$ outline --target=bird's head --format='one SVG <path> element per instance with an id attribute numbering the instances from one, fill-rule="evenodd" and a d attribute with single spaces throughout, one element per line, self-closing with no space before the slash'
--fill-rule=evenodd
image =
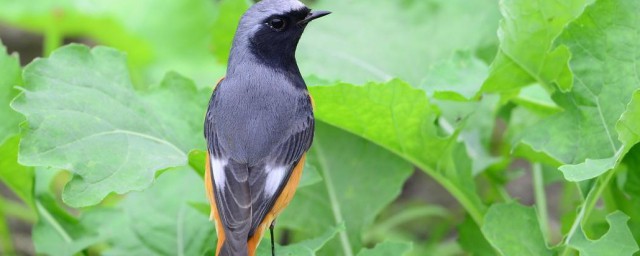
<path id="1" fill-rule="evenodd" d="M 325 11 L 313 11 L 297 0 L 262 0 L 248 9 L 242 17 L 235 35 L 233 44 L 232 55 L 236 55 L 251 54 L 260 59 L 272 62 L 285 61 L 290 58 L 294 58 L 297 45 L 306 26 L 311 21 L 329 14 L 331 12 Z"/>

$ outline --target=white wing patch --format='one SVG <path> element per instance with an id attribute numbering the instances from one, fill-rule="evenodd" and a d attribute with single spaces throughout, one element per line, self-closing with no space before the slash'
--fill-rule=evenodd
<path id="1" fill-rule="evenodd" d="M 265 184 L 265 196 L 270 197 L 274 195 L 282 182 L 286 172 L 287 168 L 284 166 L 275 167 L 267 166 L 266 170 L 267 172 L 267 178 Z"/>
<path id="2" fill-rule="evenodd" d="M 215 184 L 218 190 L 223 190 L 225 186 L 226 176 L 225 178 L 224 168 L 227 164 L 228 161 L 223 159 L 215 159 L 212 154 L 211 156 L 210 154 L 210 160 L 211 160 L 210 164 Z"/>

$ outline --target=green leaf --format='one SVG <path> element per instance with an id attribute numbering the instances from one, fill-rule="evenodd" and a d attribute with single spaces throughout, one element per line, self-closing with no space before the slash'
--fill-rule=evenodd
<path id="1" fill-rule="evenodd" d="M 488 68 L 486 64 L 474 56 L 469 52 L 455 52 L 451 58 L 446 61 L 437 64 L 431 67 L 423 81 L 420 84 L 419 88 L 425 90 L 429 96 L 437 99 L 446 100 L 464 101 L 469 100 L 476 95 L 483 81 L 486 77 L 488 73 Z"/>
<path id="2" fill-rule="evenodd" d="M 582 16 L 569 25 L 559 38 L 558 43 L 564 44 L 571 50 L 573 55 L 570 64 L 575 77 L 573 90 L 567 93 L 557 92 L 551 97 L 564 111 L 544 119 L 526 131 L 522 141 L 537 151 L 543 152 L 565 164 L 560 169 L 568 180 L 575 181 L 590 179 L 601 174 L 615 166 L 631 147 L 639 141 L 637 128 L 638 96 L 634 96 L 634 92 L 640 88 L 640 77 L 633 74 L 640 73 L 640 66 L 634 65 L 640 58 L 637 54 L 630 53 L 629 49 L 640 47 L 640 18 L 636 15 L 640 10 L 640 2 L 632 1 L 602 0 L 587 8 Z M 626 108 L 629 113 L 623 116 Z"/>
<path id="3" fill-rule="evenodd" d="M 123 55 L 113 49 L 98 47 L 92 50 L 80 45 L 71 45 L 54 52 L 50 58 L 36 60 L 24 70 L 25 84 L 24 92 L 16 98 L 12 106 L 27 117 L 28 124 L 24 126 L 19 162 L 29 166 L 46 166 L 73 171 L 75 175 L 65 188 L 63 198 L 66 203 L 76 207 L 96 204 L 110 192 L 123 193 L 133 190 L 140 190 L 150 185 L 157 170 L 186 164 L 188 151 L 203 144 L 191 136 L 201 133 L 202 125 L 190 126 L 198 124 L 204 114 L 206 100 L 197 104 L 203 97 L 188 80 L 170 75 L 157 93 L 151 91 L 138 96 L 133 90 Z M 174 110 L 178 105 L 181 110 Z"/>
<path id="4" fill-rule="evenodd" d="M 0 145 L 9 137 L 14 134 L 18 133 L 18 123 L 24 119 L 9 107 L 10 101 L 17 95 L 19 91 L 14 89 L 14 87 L 22 84 L 21 71 L 20 65 L 17 56 L 11 56 L 6 53 L 6 49 L 0 41 L 0 120 L 3 120 L 0 123 Z"/>
<path id="5" fill-rule="evenodd" d="M 343 129 L 373 142 L 407 160 L 429 174 L 453 194 L 477 222 L 481 222 L 484 206 L 475 190 L 475 186 L 471 172 L 472 166 L 463 145 L 456 142 L 456 136 L 442 137 L 439 127 L 434 124 L 438 114 L 438 109 L 429 102 L 424 91 L 412 88 L 401 80 L 393 80 L 385 84 L 371 83 L 361 86 L 356 86 L 342 83 L 331 86 L 319 86 L 309 88 L 316 103 L 315 112 L 317 119 Z"/>
<path id="6" fill-rule="evenodd" d="M 496 254 L 496 251 L 491 246 L 476 223 L 467 215 L 464 220 L 458 228 L 459 232 L 458 241 L 461 247 L 467 252 L 480 256 L 492 256 Z"/>
<path id="7" fill-rule="evenodd" d="M 33 226 L 32 237 L 34 246 L 37 253 L 51 255 L 73 255 L 98 242 L 103 241 L 107 238 L 96 231 L 99 227 L 83 221 L 88 214 L 84 214 L 78 219 L 67 212 L 57 201 L 54 197 L 50 188 L 52 182 L 59 172 L 48 170 L 37 170 L 35 173 L 35 188 L 34 190 L 36 195 L 35 208 L 38 215 L 38 222 Z M 108 222 L 115 221 L 111 218 L 107 218 Z"/>
<path id="8" fill-rule="evenodd" d="M 412 249 L 412 244 L 408 243 L 400 242 L 391 242 L 387 241 L 376 245 L 374 248 L 370 249 L 365 248 L 358 253 L 357 256 L 377 256 L 396 255 L 400 256 L 405 255 Z"/>
<path id="9" fill-rule="evenodd" d="M 339 228 L 331 228 L 318 237 L 299 242 L 291 245 L 285 246 L 280 246 L 276 244 L 276 255 L 301 256 L 307 255 L 310 256 L 315 256 L 320 249 L 329 241 L 334 238 L 337 233 L 343 231 L 344 227 L 342 226 Z M 262 255 L 266 256 L 271 255 L 271 246 L 267 239 L 263 239 L 256 253 L 257 255 L 262 256 Z"/>
<path id="10" fill-rule="evenodd" d="M 475 49 L 496 43 L 495 32 L 499 16 L 494 0 L 467 1 L 463 0 L 437 1 L 423 1 L 413 0 L 395 1 L 373 0 L 371 1 L 318 1 L 311 5 L 313 9 L 333 11 L 331 15 L 313 22 L 307 27 L 298 47 L 298 61 L 304 74 L 314 74 L 322 78 L 335 79 L 351 83 L 362 83 L 370 81 L 384 81 L 397 77 L 417 85 L 423 78 L 430 65 L 447 58 L 457 49 Z"/>
<path id="11" fill-rule="evenodd" d="M 132 192 L 123 200 L 119 207 L 125 217 L 123 222 L 113 224 L 118 231 L 118 235 L 111 238 L 109 243 L 113 246 L 103 255 L 200 255 L 204 252 L 215 247 L 215 239 L 214 224 L 205 216 L 189 205 L 189 202 L 206 202 L 205 196 L 204 185 L 195 172 L 186 168 L 177 168 L 168 171 L 158 178 L 153 187 L 141 192 Z"/>
<path id="12" fill-rule="evenodd" d="M 361 249 L 363 245 L 361 241 L 363 230 L 372 224 L 379 212 L 399 195 L 403 184 L 412 172 L 412 168 L 409 164 L 380 147 L 322 122 L 317 122 L 315 138 L 311 151 L 307 154 L 308 164 L 315 167 L 322 177 L 322 182 L 298 189 L 290 205 L 278 219 L 276 228 L 282 226 L 292 228 L 299 237 L 306 239 L 316 237 L 326 232 L 327 228 L 336 226 L 344 223 L 346 230 L 339 232 L 338 237 L 330 241 L 323 249 L 319 255 L 352 255 Z"/>
<path id="13" fill-rule="evenodd" d="M 626 181 L 623 188 L 624 190 L 630 197 L 640 199 L 640 145 L 636 145 L 628 153 L 623 160 L 623 162 L 627 168 L 627 174 Z"/>
<path id="14" fill-rule="evenodd" d="M 200 150 L 192 150 L 189 154 L 188 156 L 189 160 L 189 166 L 196 171 L 197 174 L 203 179 L 204 179 L 206 165 L 206 158 L 207 154 L 206 151 Z"/>
<path id="15" fill-rule="evenodd" d="M 361 250 L 358 254 L 358 256 L 372 256 L 395 255 L 406 255 L 410 251 L 413 246 L 409 243 L 395 242 L 382 242 L 384 243 L 377 244 L 374 248 L 370 249 L 365 248 Z"/>
<path id="16" fill-rule="evenodd" d="M 544 238 L 540 229 L 540 225 L 537 219 L 537 215 L 534 209 L 520 205 L 516 203 L 502 203 L 492 205 L 486 213 L 484 224 L 481 229 L 486 238 L 493 247 L 502 255 L 529 255 L 533 256 L 554 255 L 546 246 Z"/>
<path id="17" fill-rule="evenodd" d="M 573 236 L 571 238 L 568 242 L 568 246 L 574 248 L 580 252 L 580 255 L 588 256 L 607 255 L 629 256 L 640 250 L 626 224 L 629 219 L 628 216 L 621 212 L 615 212 L 606 216 L 606 219 L 610 226 L 609 231 L 598 240 L 592 240 L 586 237 L 582 229 Z"/>
<path id="18" fill-rule="evenodd" d="M 500 41 L 500 49 L 491 66 L 490 74 L 483 86 L 483 92 L 512 92 L 533 83 L 543 84 L 547 89 L 552 89 L 555 83 L 563 92 L 570 90 L 572 85 L 572 74 L 567 64 L 570 57 L 570 51 L 564 46 L 554 47 L 554 41 L 562 32 L 566 25 L 581 14 L 586 6 L 594 0 L 572 0 L 526 1 L 502 0 L 500 5 L 503 18 L 500 24 L 498 34 Z"/>
<path id="19" fill-rule="evenodd" d="M 20 137 L 16 135 L 16 136 L 9 138 L 4 144 L 0 145 L 0 180 L 10 188 L 19 198 L 32 207 L 34 206 L 33 196 L 34 178 L 33 168 L 26 167 L 18 164 L 18 148 Z"/>
<path id="20" fill-rule="evenodd" d="M 623 150 L 626 154 L 629 150 L 640 141 L 640 119 L 637 117 L 640 117 L 640 91 L 636 91 L 633 95 L 632 98 L 625 111 L 622 115 L 620 119 L 616 124 L 615 129 L 618 134 L 618 139 L 622 142 L 624 146 Z"/>

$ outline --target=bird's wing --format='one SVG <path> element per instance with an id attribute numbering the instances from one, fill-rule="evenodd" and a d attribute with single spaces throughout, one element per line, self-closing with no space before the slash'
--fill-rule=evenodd
<path id="1" fill-rule="evenodd" d="M 290 176 L 304 154 L 309 148 L 313 139 L 314 127 L 314 120 L 312 115 L 309 115 L 295 130 L 291 132 L 281 144 L 277 146 L 273 152 L 265 162 L 265 165 L 250 168 L 249 181 L 251 193 L 252 213 L 252 222 L 249 235 L 251 237 L 265 218 L 266 214 L 270 212 L 279 196 L 289 180 Z"/>
<path id="2" fill-rule="evenodd" d="M 225 255 L 242 255 L 247 254 L 247 239 L 251 223 L 251 198 L 249 182 L 249 171 L 247 165 L 239 163 L 235 161 L 225 154 L 224 150 L 220 145 L 216 128 L 209 111 L 206 117 L 204 133 L 207 143 L 208 148 L 209 172 L 215 203 L 222 227 L 216 227 L 224 229 L 224 242 L 220 244 L 218 253 L 222 253 Z M 223 80 L 221 80 L 216 87 L 211 98 L 210 107 L 216 96 L 216 92 Z"/>

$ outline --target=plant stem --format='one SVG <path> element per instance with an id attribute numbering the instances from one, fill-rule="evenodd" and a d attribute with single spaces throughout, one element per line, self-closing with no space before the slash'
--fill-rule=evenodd
<path id="1" fill-rule="evenodd" d="M 444 219 L 448 218 L 450 215 L 446 209 L 438 206 L 424 206 L 417 208 L 411 208 L 404 210 L 373 226 L 371 230 L 364 235 L 364 241 L 375 241 L 375 239 L 379 239 L 384 240 L 389 233 L 395 228 L 403 224 L 422 219 L 426 219 L 432 217 L 440 217 Z"/>
<path id="2" fill-rule="evenodd" d="M 560 255 L 564 256 L 569 255 L 570 252 L 574 250 L 567 245 L 577 230 L 583 223 L 589 219 L 592 212 L 598 200 L 614 175 L 617 169 L 612 169 L 607 172 L 599 177 L 598 177 L 595 185 L 589 192 L 576 218 L 573 223 L 571 228 L 565 239 L 564 243 L 565 247 L 563 251 Z"/>
<path id="3" fill-rule="evenodd" d="M 316 140 L 315 145 L 319 163 L 323 167 L 321 168 L 325 182 L 324 182 L 326 187 L 334 217 L 336 225 L 344 224 L 344 221 L 340 207 L 330 174 L 327 170 L 328 163 L 324 156 L 323 149 L 321 145 L 320 141 Z M 352 256 L 353 254 L 352 248 L 348 237 L 346 231 L 341 231 L 339 234 L 340 241 L 342 246 L 343 252 L 345 256 Z"/>
<path id="4" fill-rule="evenodd" d="M 481 227 L 483 223 L 484 215 L 484 205 L 474 203 L 474 201 L 463 192 L 459 187 L 454 184 L 447 178 L 423 164 L 419 164 L 418 167 L 428 174 L 448 191 L 452 194 L 468 213 L 477 225 Z M 406 159 L 410 162 L 416 164 L 421 163 L 413 159 Z"/>
<path id="5" fill-rule="evenodd" d="M 21 220 L 31 224 L 35 223 L 37 219 L 36 215 L 30 208 L 25 206 L 20 203 L 8 200 L 0 196 L 0 211 L 3 215 L 8 216 L 14 217 Z"/>
<path id="6" fill-rule="evenodd" d="M 5 201 L 4 198 L 0 197 L 0 246 L 2 246 L 2 251 L 3 255 L 11 255 L 15 254 L 15 252 L 12 241 L 11 236 L 12 238 L 11 233 L 8 226 L 8 220 L 4 211 L 2 207 Z"/>
<path id="7" fill-rule="evenodd" d="M 43 51 L 43 55 L 44 57 L 48 57 L 53 51 L 61 46 L 63 42 L 63 37 L 59 30 L 54 26 L 56 25 L 51 25 L 46 31 L 44 36 Z"/>
<path id="8" fill-rule="evenodd" d="M 542 168 L 540 163 L 534 163 L 532 166 L 532 170 L 534 194 L 537 211 L 540 222 L 541 229 L 546 241 L 549 241 L 550 234 L 549 227 L 549 221 L 545 190 L 543 177 Z"/>

